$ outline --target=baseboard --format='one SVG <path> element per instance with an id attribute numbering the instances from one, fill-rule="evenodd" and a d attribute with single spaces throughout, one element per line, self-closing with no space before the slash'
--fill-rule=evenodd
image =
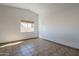
<path id="1" fill-rule="evenodd" d="M 42 38 L 40 38 L 50 42 L 60 45 L 66 47 L 74 49 L 79 50 L 79 48 L 75 48 L 67 45 L 56 42 L 49 40 Z"/>
<path id="2" fill-rule="evenodd" d="M 22 41 L 33 39 L 38 39 L 40 37 L 34 37 L 30 38 L 24 39 L 14 41 L 8 42 L 0 43 L 0 45 L 9 44 L 9 43 L 13 43 L 17 42 Z"/>

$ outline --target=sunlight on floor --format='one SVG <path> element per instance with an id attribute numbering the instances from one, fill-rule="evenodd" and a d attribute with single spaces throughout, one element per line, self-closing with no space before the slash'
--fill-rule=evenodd
<path id="1" fill-rule="evenodd" d="M 21 41 L 19 42 L 11 43 L 4 45 L 0 46 L 0 48 L 11 46 L 19 44 L 25 41 Z"/>

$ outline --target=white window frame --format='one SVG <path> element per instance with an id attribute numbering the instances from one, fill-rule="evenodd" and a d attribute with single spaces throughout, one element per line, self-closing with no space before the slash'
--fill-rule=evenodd
<path id="1" fill-rule="evenodd" d="M 21 20 L 20 25 L 20 32 L 34 32 L 34 22 L 32 21 Z M 26 25 L 28 26 L 25 26 Z"/>

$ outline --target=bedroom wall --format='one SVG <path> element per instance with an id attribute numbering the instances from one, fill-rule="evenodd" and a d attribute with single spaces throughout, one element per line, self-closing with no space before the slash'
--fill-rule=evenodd
<path id="1" fill-rule="evenodd" d="M 0 43 L 8 42 L 13 41 L 24 39 L 36 37 L 38 37 L 38 15 L 35 13 L 31 11 L 26 9 L 27 10 L 23 9 L 12 7 L 0 5 Z M 25 33 L 21 33 L 20 30 L 20 20 L 24 20 L 22 19 L 26 20 L 30 20 L 31 22 L 31 20 L 35 22 L 35 31 L 33 32 Z"/>
<path id="2" fill-rule="evenodd" d="M 79 4 L 54 4 L 53 6 L 47 7 L 46 11 L 45 11 L 40 15 L 39 20 L 39 37 L 44 39 L 52 41 L 65 45 L 76 48 L 79 48 Z"/>

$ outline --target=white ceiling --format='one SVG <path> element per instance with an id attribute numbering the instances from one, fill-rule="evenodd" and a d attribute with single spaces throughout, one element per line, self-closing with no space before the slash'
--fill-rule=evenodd
<path id="1" fill-rule="evenodd" d="M 68 4 L 64 3 L 66 4 L 62 3 L 64 4 L 57 3 L 59 4 L 53 3 L 4 3 L 0 5 L 4 5 L 16 7 L 26 9 L 28 9 L 38 14 L 41 14 L 48 11 L 54 11 L 61 7 L 65 8 L 63 7 L 68 6 L 66 7 L 70 6 L 71 7 L 77 5 L 75 6 L 79 6 L 79 4 Z"/>
<path id="2" fill-rule="evenodd" d="M 39 14 L 45 10 L 46 10 L 47 6 L 48 6 L 52 4 L 46 4 L 34 3 L 5 3 L 0 5 L 4 5 L 16 7 L 27 9 L 28 9 L 38 14 Z"/>

